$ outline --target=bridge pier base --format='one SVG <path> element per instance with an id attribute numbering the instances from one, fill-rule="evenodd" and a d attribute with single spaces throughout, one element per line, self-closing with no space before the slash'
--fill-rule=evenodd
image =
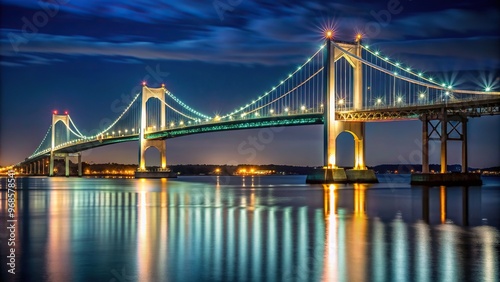
<path id="1" fill-rule="evenodd" d="M 354 169 L 350 169 L 346 170 L 343 168 L 324 168 L 322 169 L 316 169 L 312 174 L 307 175 L 306 182 L 308 184 L 323 184 L 346 183 L 378 183 L 378 180 L 373 170 L 363 169 L 365 170 Z"/>

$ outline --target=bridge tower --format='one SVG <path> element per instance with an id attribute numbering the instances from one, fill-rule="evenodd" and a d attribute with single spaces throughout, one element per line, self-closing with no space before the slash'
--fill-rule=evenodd
<path id="1" fill-rule="evenodd" d="M 377 178 L 372 170 L 367 170 L 365 163 L 365 122 L 355 122 L 337 121 L 335 117 L 337 85 L 336 80 L 336 69 L 335 62 L 342 58 L 346 60 L 353 69 L 352 96 L 352 100 L 353 110 L 361 110 L 363 106 L 363 73 L 362 62 L 356 58 L 361 58 L 362 46 L 359 36 L 355 42 L 332 42 L 331 33 L 328 33 L 326 45 L 326 53 L 324 95 L 323 99 L 324 103 L 323 107 L 324 131 L 324 169 L 321 171 L 317 171 L 307 176 L 306 183 L 331 183 L 348 182 L 369 183 L 378 182 Z M 345 171 L 343 168 L 338 168 L 336 161 L 336 139 L 343 132 L 348 132 L 354 137 L 355 157 L 354 166 L 352 170 Z"/>
<path id="2" fill-rule="evenodd" d="M 56 131 L 55 126 L 58 122 L 62 122 L 66 127 L 68 129 L 70 125 L 69 122 L 69 116 L 66 114 L 57 114 L 57 112 L 54 112 L 52 116 L 51 139 L 51 146 L 49 166 L 49 176 L 53 176 L 54 174 L 54 160 L 56 156 L 55 151 L 55 133 L 56 135 L 55 129 Z M 68 154 L 64 154 L 66 173 L 65 171 L 66 176 L 69 176 L 69 158 Z M 66 141 L 69 141 L 70 135 L 68 134 L 70 134 L 69 130 L 66 130 Z"/>
<path id="3" fill-rule="evenodd" d="M 327 51 L 327 59 L 325 77 L 325 92 L 324 119 L 325 123 L 324 130 L 324 166 L 331 168 L 336 168 L 336 138 L 343 132 L 348 132 L 353 135 L 354 139 L 355 155 L 354 169 L 359 170 L 365 170 L 365 152 L 364 148 L 365 138 L 365 122 L 347 122 L 335 120 L 336 98 L 336 84 L 335 80 L 336 74 L 335 62 L 343 57 L 353 67 L 353 110 L 358 110 L 362 109 L 363 95 L 362 97 L 363 81 L 362 62 L 335 46 L 339 46 L 346 51 L 355 55 L 361 58 L 361 50 L 360 39 L 353 43 L 343 42 L 336 42 L 334 45 L 329 38 L 326 45 Z"/>
<path id="4" fill-rule="evenodd" d="M 145 138 L 145 133 L 151 129 L 147 129 L 147 116 L 146 105 L 149 99 L 154 98 L 164 101 L 165 89 L 164 85 L 160 88 L 150 88 L 143 84 L 142 91 L 141 118 L 141 125 L 139 137 L 140 144 L 139 153 L 139 171 L 145 171 L 146 167 L 145 152 L 150 147 L 155 147 L 160 152 L 161 160 L 161 169 L 164 170 L 166 169 L 166 141 L 162 140 L 150 140 Z M 161 101 L 160 112 L 161 116 L 160 121 L 160 130 L 166 129 L 166 111 L 165 104 Z"/>

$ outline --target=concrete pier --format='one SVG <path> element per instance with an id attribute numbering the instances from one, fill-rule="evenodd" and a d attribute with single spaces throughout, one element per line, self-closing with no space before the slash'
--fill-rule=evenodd
<path id="1" fill-rule="evenodd" d="M 334 168 L 332 169 L 318 169 L 311 174 L 307 175 L 306 182 L 308 184 L 321 184 L 344 183 L 378 183 L 378 180 L 373 170 L 369 170 L 367 169 L 363 170 L 351 169 L 346 170 L 342 168 Z"/>

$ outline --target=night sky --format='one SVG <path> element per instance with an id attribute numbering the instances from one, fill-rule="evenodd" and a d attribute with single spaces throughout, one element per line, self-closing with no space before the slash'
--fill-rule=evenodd
<path id="1" fill-rule="evenodd" d="M 263 93 L 314 53 L 322 43 L 322 29 L 335 26 L 335 39 L 352 40 L 357 32 L 365 33 L 364 41 L 391 57 L 419 69 L 437 74 L 452 71 L 454 80 L 469 79 L 472 70 L 480 70 L 482 74 L 472 77 L 479 83 L 494 83 L 494 90 L 499 90 L 500 43 L 498 1 L 420 1 L 412 0 L 367 1 L 253 1 L 249 0 L 127 1 L 68 0 L 52 1 L 1 0 L 1 61 L 0 166 L 20 162 L 35 150 L 50 125 L 52 110 L 68 111 L 79 128 L 89 131 L 97 127 L 104 118 L 114 119 L 118 114 L 115 108 L 140 90 L 140 83 L 145 79 L 152 88 L 166 82 L 167 88 L 190 106 L 206 114 L 225 113 Z M 322 165 L 322 126 L 286 127 L 274 135 L 274 139 L 255 155 L 238 153 L 238 145 L 259 133 L 259 129 L 188 136 L 167 141 L 167 163 L 172 164 L 216 164 L 235 163 L 309 165 Z M 366 124 L 366 165 L 389 163 L 420 163 L 421 122 L 417 121 Z M 500 166 L 500 116 L 473 118 L 469 123 L 470 167 Z M 137 163 L 138 144 L 133 142 L 86 151 L 83 161 L 99 163 L 106 162 Z M 339 165 L 353 165 L 353 140 L 347 132 L 339 137 L 338 161 Z M 450 144 L 449 164 L 459 163 L 461 150 L 459 142 Z M 158 153 L 151 149 L 147 152 L 148 166 L 159 161 Z M 438 163 L 439 146 L 437 142 L 431 148 L 431 163 Z"/>

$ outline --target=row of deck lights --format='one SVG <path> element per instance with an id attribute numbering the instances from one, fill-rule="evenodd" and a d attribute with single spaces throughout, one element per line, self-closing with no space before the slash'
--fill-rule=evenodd
<path id="1" fill-rule="evenodd" d="M 378 105 L 382 104 L 383 103 L 383 99 L 381 98 L 377 98 L 375 104 Z M 426 98 L 426 94 L 424 93 L 420 93 L 418 97 L 419 97 L 420 100 L 422 100 Z M 403 102 L 403 98 L 402 96 L 398 96 L 396 99 L 396 102 L 399 103 Z M 445 91 L 444 94 L 446 96 L 450 96 L 451 92 L 449 91 Z M 340 104 L 340 101 L 339 102 Z"/>
<path id="2" fill-rule="evenodd" d="M 132 135 L 133 134 L 135 133 L 135 128 L 132 128 L 130 131 Z M 122 136 L 122 131 L 120 130 L 118 130 L 118 136 Z M 126 129 L 123 131 L 125 134 L 126 136 L 129 131 L 128 129 Z M 117 132 L 113 131 L 112 130 L 111 134 L 113 137 L 116 133 Z M 106 135 L 109 136 L 110 134 L 109 132 L 106 132 Z"/>

